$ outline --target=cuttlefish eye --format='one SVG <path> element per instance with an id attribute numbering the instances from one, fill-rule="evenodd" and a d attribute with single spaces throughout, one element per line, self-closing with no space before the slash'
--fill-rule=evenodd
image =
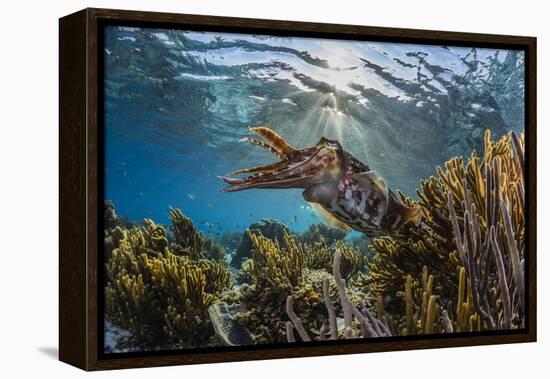
<path id="1" fill-rule="evenodd" d="M 329 150 L 331 152 L 336 152 L 338 149 L 338 145 L 334 143 L 330 142 L 326 142 L 321 145 L 321 148 L 325 148 Z"/>

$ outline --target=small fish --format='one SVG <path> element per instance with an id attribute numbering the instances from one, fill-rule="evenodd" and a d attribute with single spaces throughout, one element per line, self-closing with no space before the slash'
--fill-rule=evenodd
<path id="1" fill-rule="evenodd" d="M 195 194 L 189 193 L 188 192 L 187 197 L 192 201 L 196 200 L 195 199 Z"/>
<path id="2" fill-rule="evenodd" d="M 292 100 L 287 98 L 284 98 L 280 101 L 283 103 L 289 104 L 290 105 L 297 106 L 297 104 L 293 101 Z"/>

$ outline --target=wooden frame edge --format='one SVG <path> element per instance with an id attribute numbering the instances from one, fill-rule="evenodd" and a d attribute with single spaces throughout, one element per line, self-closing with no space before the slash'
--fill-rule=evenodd
<path id="1" fill-rule="evenodd" d="M 528 342 L 536 342 L 536 96 L 536 37 L 529 37 L 348 25 L 210 16 L 88 8 L 60 19 L 59 27 L 60 61 L 59 71 L 60 83 L 60 143 L 59 152 L 60 186 L 59 199 L 60 203 L 59 342 L 59 359 L 84 370 L 98 370 L 284 358 L 453 347 Z M 306 346 L 243 350 L 229 352 L 187 353 L 142 357 L 98 359 L 98 315 L 97 311 L 98 277 L 98 178 L 98 101 L 98 22 L 102 20 L 123 20 L 131 22 L 150 22 L 201 25 L 205 27 L 235 27 L 262 30 L 268 34 L 272 29 L 292 33 L 316 33 L 322 28 L 323 32 L 352 37 L 384 36 L 390 39 L 398 38 L 427 43 L 442 41 L 470 44 L 490 43 L 511 45 L 526 49 L 528 61 L 526 68 L 529 91 L 526 95 L 526 119 L 528 126 L 529 170 L 529 252 L 529 293 L 530 305 L 528 333 L 487 336 L 452 337 L 430 340 L 412 340 L 325 346 Z"/>
<path id="2" fill-rule="evenodd" d="M 86 255 L 87 257 L 85 224 L 86 216 L 85 206 L 86 202 L 85 194 L 86 130 L 86 56 L 85 52 L 87 11 L 81 11 L 59 19 L 59 26 L 59 206 L 59 356 L 60 360 L 84 369 L 87 361 L 85 311 L 87 307 L 87 299 L 84 295 L 87 290 Z"/>

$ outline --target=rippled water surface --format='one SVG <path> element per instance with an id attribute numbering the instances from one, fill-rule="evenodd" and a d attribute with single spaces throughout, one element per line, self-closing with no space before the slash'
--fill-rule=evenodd
<path id="1" fill-rule="evenodd" d="M 453 155 L 469 155 L 472 149 L 480 149 L 486 128 L 498 137 L 511 130 L 522 132 L 524 128 L 524 54 L 518 51 L 355 41 L 349 41 L 119 27 L 107 27 L 105 34 L 105 198 L 115 201 L 117 212 L 137 221 L 149 217 L 161 222 L 168 222 L 168 206 L 180 207 L 204 233 L 218 235 L 227 231 L 241 231 L 252 222 L 265 217 L 281 220 L 294 230 L 302 231 L 311 223 L 320 222 L 319 216 L 302 198 L 300 190 L 255 190 L 232 193 L 219 193 L 225 184 L 217 177 L 232 171 L 274 161 L 274 157 L 259 148 L 239 141 L 250 133 L 248 128 L 265 122 L 296 147 L 312 146 L 323 136 L 339 140 L 345 148 L 380 174 L 392 186 L 413 197 L 420 180 L 433 174 L 436 167 Z"/>

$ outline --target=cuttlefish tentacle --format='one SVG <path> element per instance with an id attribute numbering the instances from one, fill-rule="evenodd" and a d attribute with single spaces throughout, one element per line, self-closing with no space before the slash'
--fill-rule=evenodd
<path id="1" fill-rule="evenodd" d="M 297 153 L 297 150 L 285 141 L 282 137 L 272 130 L 262 126 L 250 128 L 251 131 L 266 139 L 267 141 L 263 141 L 253 137 L 248 136 L 241 139 L 240 142 L 249 142 L 263 148 L 280 159 L 282 160 L 273 164 L 258 166 L 248 169 L 244 169 L 232 172 L 220 178 L 229 177 L 244 174 L 260 174 L 264 172 L 270 172 L 282 170 L 288 168 L 289 164 L 285 159 L 287 159 Z"/>
<path id="2" fill-rule="evenodd" d="M 249 178 L 261 176 L 261 174 L 270 173 L 278 173 L 289 172 L 285 170 L 291 169 L 291 168 L 297 166 L 293 161 L 283 160 L 276 163 L 258 166 L 252 168 L 235 171 L 225 175 L 224 177 L 230 177 L 243 174 L 255 174 Z M 307 161 L 311 158 L 306 155 Z M 276 155 L 278 153 L 273 153 Z"/>
<path id="3" fill-rule="evenodd" d="M 308 180 L 311 174 L 317 174 L 314 161 L 322 159 L 320 152 L 312 154 L 303 154 L 303 160 L 296 162 L 287 160 L 264 166 L 260 166 L 250 169 L 240 170 L 221 177 L 220 178 L 232 186 L 222 189 L 222 192 L 232 192 L 250 188 L 306 188 L 308 185 Z M 232 178 L 230 176 L 251 173 L 254 174 L 242 179 Z"/>
<path id="4" fill-rule="evenodd" d="M 289 144 L 278 134 L 272 130 L 266 127 L 261 126 L 249 128 L 251 131 L 263 137 L 276 152 L 280 159 L 291 157 L 295 154 L 297 150 Z"/>
<path id="5" fill-rule="evenodd" d="M 280 171 L 288 167 L 288 163 L 284 161 L 280 161 L 273 164 L 258 166 L 252 168 L 235 171 L 225 175 L 226 176 L 230 177 L 243 174 L 257 174 L 261 173 L 266 172 Z"/>
<path id="6" fill-rule="evenodd" d="M 271 145 L 266 142 L 260 140 L 252 137 L 245 137 L 240 140 L 240 142 L 249 142 L 253 144 L 257 145 L 263 148 L 269 152 L 276 156 L 280 159 L 284 159 L 284 156 L 283 156 Z"/>
<path id="7" fill-rule="evenodd" d="M 221 177 L 229 186 L 222 189 L 224 193 L 256 188 L 303 188 L 303 199 L 322 208 L 340 222 L 371 237 L 394 232 L 408 223 L 420 224 L 421 218 L 420 207 L 409 207 L 403 204 L 387 186 L 384 180 L 366 165 L 344 150 L 339 142 L 323 138 L 314 146 L 297 150 L 288 144 L 283 138 L 269 128 L 261 126 L 249 129 L 264 138 L 266 142 L 248 136 L 246 140 L 262 147 L 278 157 L 280 161 L 275 163 L 236 171 Z M 243 178 L 231 177 L 242 174 L 252 174 Z"/>

